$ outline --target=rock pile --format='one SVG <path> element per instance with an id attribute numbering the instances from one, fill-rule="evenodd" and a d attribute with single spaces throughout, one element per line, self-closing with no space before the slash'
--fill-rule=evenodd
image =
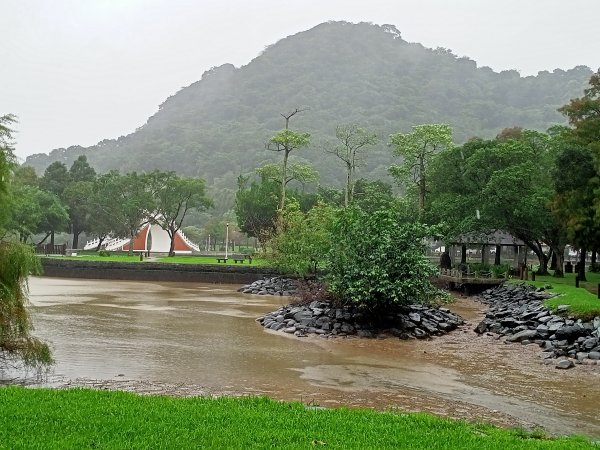
<path id="1" fill-rule="evenodd" d="M 334 307 L 328 302 L 313 301 L 309 305 L 299 306 L 288 305 L 257 319 L 263 327 L 274 330 L 292 334 L 301 337 L 311 334 L 323 335 L 329 337 L 353 335 L 361 337 L 375 337 L 381 332 L 404 339 L 425 338 L 446 333 L 464 323 L 463 319 L 446 308 L 427 307 L 422 305 L 412 305 L 405 307 L 399 307 L 397 311 L 388 315 L 384 320 L 386 325 L 383 329 L 373 324 L 358 308 L 350 306 Z"/>
<path id="2" fill-rule="evenodd" d="M 275 277 L 271 278 L 266 278 L 256 281 L 251 284 L 243 286 L 237 291 L 248 294 L 267 295 L 271 295 L 292 296 L 297 293 L 298 287 L 296 280 L 279 277 Z"/>
<path id="3" fill-rule="evenodd" d="M 519 342 L 523 344 L 537 343 L 543 350 L 545 359 L 560 358 L 556 368 L 572 368 L 574 363 L 597 364 L 600 359 L 600 316 L 587 323 L 568 314 L 568 305 L 559 306 L 554 313 L 543 305 L 544 300 L 553 297 L 541 288 L 536 289 L 527 285 L 504 285 L 485 291 L 478 299 L 490 307 L 485 318 L 474 330 L 479 334 L 490 332 L 506 338 L 506 342 Z"/>

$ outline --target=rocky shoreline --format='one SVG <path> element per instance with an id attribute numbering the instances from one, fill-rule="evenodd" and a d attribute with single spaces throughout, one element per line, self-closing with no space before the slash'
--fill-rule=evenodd
<path id="1" fill-rule="evenodd" d="M 485 316 L 475 329 L 478 334 L 493 333 L 500 339 L 505 338 L 505 343 L 536 344 L 540 346 L 547 364 L 555 364 L 555 368 L 568 369 L 577 364 L 598 365 L 600 358 L 600 316 L 590 321 L 583 321 L 570 315 L 568 305 L 559 306 L 555 312 L 544 306 L 543 301 L 553 296 L 541 288 L 537 289 L 528 285 L 510 285 L 506 284 L 483 292 L 477 299 L 490 307 Z"/>
<path id="2" fill-rule="evenodd" d="M 368 338 L 394 336 L 403 339 L 422 339 L 443 334 L 453 330 L 464 323 L 463 319 L 446 308 L 440 307 L 432 307 L 415 304 L 397 308 L 393 311 L 388 311 L 385 317 L 369 317 L 367 312 L 351 305 L 341 306 L 334 305 L 327 301 L 315 300 L 306 305 L 288 305 L 255 320 L 265 328 L 302 337 L 312 334 L 327 337 L 355 336 Z M 300 290 L 299 284 L 295 280 L 277 277 L 263 279 L 242 287 L 238 291 L 244 293 L 260 295 L 294 295 Z"/>
<path id="3" fill-rule="evenodd" d="M 600 365 L 600 316 L 586 322 L 569 315 L 567 304 L 560 306 L 554 311 L 544 306 L 544 301 L 553 296 L 543 289 L 525 285 L 505 284 L 482 292 L 476 299 L 489 307 L 485 317 L 475 328 L 475 333 L 493 335 L 507 343 L 535 344 L 541 347 L 546 364 L 555 364 L 555 368 L 568 369 L 577 364 Z M 315 300 L 305 305 L 287 305 L 256 319 L 264 328 L 302 337 L 312 334 L 327 337 L 354 336 L 368 338 L 395 336 L 401 339 L 424 339 L 448 333 L 464 323 L 463 318 L 444 307 L 433 307 L 415 304 L 399 307 L 393 311 L 388 311 L 385 317 L 370 318 L 364 310 L 351 305 L 338 306 L 326 301 Z M 295 296 L 302 289 L 296 280 L 280 277 L 261 279 L 240 288 L 239 292 L 258 295 L 270 295 Z"/>
<path id="4" fill-rule="evenodd" d="M 367 338 L 393 336 L 403 339 L 422 339 L 434 336 L 438 336 L 453 330 L 464 323 L 463 319 L 446 308 L 440 307 L 430 307 L 422 305 L 411 305 L 403 307 L 399 307 L 382 318 L 377 318 L 377 323 L 363 311 L 353 306 L 341 306 L 337 307 L 327 302 L 313 301 L 309 305 L 297 306 L 290 305 L 281 307 L 278 310 L 256 319 L 263 327 L 301 337 L 311 334 L 321 335 L 325 337 L 350 336 L 354 335 Z"/>

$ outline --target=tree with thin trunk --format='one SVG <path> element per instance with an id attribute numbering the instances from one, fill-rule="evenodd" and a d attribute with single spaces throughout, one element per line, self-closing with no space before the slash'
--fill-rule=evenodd
<path id="1" fill-rule="evenodd" d="M 292 112 L 285 114 L 281 114 L 285 121 L 285 129 L 275 134 L 266 145 L 267 150 L 283 153 L 283 159 L 282 164 L 280 193 L 279 212 L 283 211 L 286 193 L 285 188 L 287 176 L 288 161 L 290 153 L 295 150 L 301 148 L 308 147 L 310 140 L 310 133 L 305 133 L 295 132 L 289 129 L 289 120 L 295 115 L 306 110 L 295 108 Z"/>
<path id="2" fill-rule="evenodd" d="M 349 124 L 345 125 L 338 125 L 336 128 L 336 137 L 338 141 L 337 145 L 325 144 L 325 152 L 334 155 L 344 163 L 346 170 L 346 180 L 344 204 L 346 208 L 353 201 L 354 187 L 354 178 L 357 167 L 360 167 L 364 162 L 365 157 L 364 153 L 368 150 L 369 146 L 375 145 L 377 141 L 377 135 L 359 127 L 357 124 Z"/>
<path id="3" fill-rule="evenodd" d="M 428 181 L 427 176 L 428 168 L 434 155 L 453 146 L 451 126 L 444 124 L 425 124 L 412 127 L 413 131 L 409 133 L 398 133 L 390 136 L 391 143 L 394 147 L 394 154 L 403 158 L 402 165 L 392 165 L 389 169 L 390 174 L 396 179 L 398 183 L 406 187 L 414 186 L 417 188 L 418 206 L 420 214 L 425 208 L 428 189 Z"/>

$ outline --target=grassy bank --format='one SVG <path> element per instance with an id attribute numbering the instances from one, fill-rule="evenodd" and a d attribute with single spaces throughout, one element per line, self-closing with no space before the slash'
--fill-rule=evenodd
<path id="1" fill-rule="evenodd" d="M 178 398 L 141 396 L 129 393 L 77 389 L 70 390 L 29 389 L 10 387 L 0 389 L 0 448 L 80 449 L 95 448 L 294 448 L 304 449 L 318 447 L 337 449 L 359 448 L 464 449 L 576 449 L 592 448 L 590 442 L 583 438 L 547 439 L 518 430 L 510 430 L 440 418 L 424 414 L 381 413 L 368 410 L 328 409 L 309 409 L 298 403 L 282 403 L 263 398 Z"/>
<path id="2" fill-rule="evenodd" d="M 554 309 L 559 305 L 570 305 L 569 313 L 574 315 L 583 319 L 590 319 L 596 316 L 600 316 L 600 300 L 597 296 L 597 287 L 600 282 L 600 274 L 596 273 L 586 273 L 587 282 L 581 282 L 579 288 L 575 287 L 575 274 L 565 274 L 565 278 L 555 278 L 551 276 L 536 276 L 536 281 L 528 281 L 526 282 L 537 287 L 552 286 L 548 291 L 554 293 L 560 294 L 560 296 L 550 299 L 545 302 L 546 306 Z"/>
<path id="3" fill-rule="evenodd" d="M 108 256 L 101 256 L 96 253 L 80 253 L 76 256 L 52 256 L 52 258 L 85 261 L 102 261 L 123 262 L 146 262 L 149 258 L 145 258 L 141 261 L 139 254 L 129 255 L 126 253 L 112 253 Z M 217 262 L 217 256 L 203 256 L 181 255 L 179 256 L 169 257 L 165 256 L 150 260 L 154 262 L 169 263 L 192 264 L 212 264 L 225 265 Z M 261 259 L 253 258 L 251 266 L 259 266 L 263 267 L 268 265 L 268 261 Z M 240 266 L 249 264 L 247 260 L 242 263 L 235 263 L 233 259 L 229 258 L 226 265 Z"/>

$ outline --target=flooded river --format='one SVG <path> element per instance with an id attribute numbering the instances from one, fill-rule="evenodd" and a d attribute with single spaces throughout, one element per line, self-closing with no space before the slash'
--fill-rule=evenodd
<path id="1" fill-rule="evenodd" d="M 199 394 L 265 394 L 277 399 L 296 400 L 323 406 L 357 406 L 429 412 L 472 420 L 484 420 L 503 425 L 539 425 L 554 433 L 581 433 L 600 437 L 600 368 L 579 366 L 569 371 L 559 371 L 543 364 L 537 346 L 506 345 L 490 336 L 479 337 L 472 332 L 472 323 L 446 336 L 427 341 L 401 341 L 394 338 L 369 340 L 352 338 L 325 339 L 320 337 L 299 338 L 263 330 L 253 319 L 286 303 L 286 298 L 242 295 L 234 290 L 239 286 L 45 278 L 33 277 L 29 283 L 35 334 L 51 344 L 56 361 L 50 383 L 56 385 L 87 385 L 180 395 Z M 463 298 L 452 308 L 468 320 L 476 321 L 482 313 L 481 305 Z"/>

